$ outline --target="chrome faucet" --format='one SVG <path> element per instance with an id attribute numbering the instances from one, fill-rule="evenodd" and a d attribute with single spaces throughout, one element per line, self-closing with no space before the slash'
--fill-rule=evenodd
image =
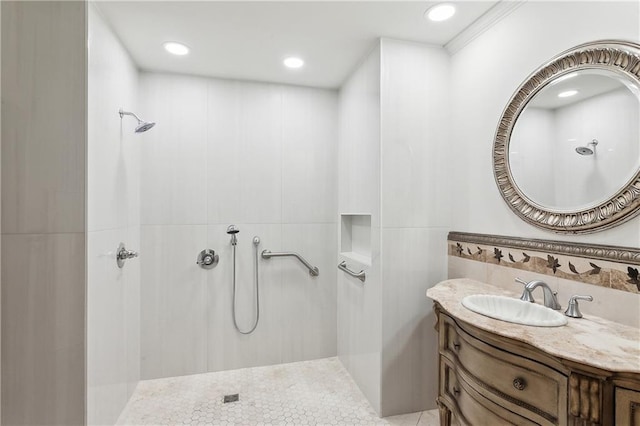
<path id="1" fill-rule="evenodd" d="M 524 301 L 535 302 L 532 293 L 537 287 L 542 287 L 544 296 L 544 306 L 548 307 L 555 310 L 560 310 L 561 306 L 557 300 L 556 295 L 546 283 L 540 280 L 534 280 L 527 283 L 520 279 L 516 279 L 516 281 L 525 284 L 523 293 L 520 299 Z"/>

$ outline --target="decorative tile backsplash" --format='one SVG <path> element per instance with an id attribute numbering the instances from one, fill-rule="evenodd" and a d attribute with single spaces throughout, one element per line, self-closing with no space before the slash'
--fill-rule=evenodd
<path id="1" fill-rule="evenodd" d="M 634 293 L 640 293 L 640 250 L 635 248 L 585 244 L 546 240 L 529 240 L 520 238 L 483 234 L 452 232 L 448 236 L 448 254 L 451 256 L 533 272 Z"/>

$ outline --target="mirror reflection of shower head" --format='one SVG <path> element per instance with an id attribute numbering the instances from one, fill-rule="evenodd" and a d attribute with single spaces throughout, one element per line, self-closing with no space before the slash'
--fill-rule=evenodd
<path id="1" fill-rule="evenodd" d="M 134 117 L 138 122 L 138 126 L 136 126 L 135 131 L 137 133 L 141 133 L 145 132 L 155 126 L 156 122 L 147 122 L 143 120 L 140 119 L 135 113 L 131 112 L 125 111 L 121 108 L 119 111 L 120 118 L 122 119 L 124 115 L 129 115 Z"/>
<path id="2" fill-rule="evenodd" d="M 231 235 L 231 244 L 235 246 L 237 243 L 237 239 L 236 234 L 239 233 L 239 229 L 235 225 L 231 224 L 233 225 L 229 225 L 226 232 Z"/>
<path id="3" fill-rule="evenodd" d="M 586 156 L 593 155 L 595 152 L 597 144 L 598 146 L 598 141 L 597 139 L 593 139 L 587 146 L 580 146 L 576 148 L 575 149 L 578 154 Z M 592 149 L 588 147 L 589 145 L 593 145 L 593 149 Z"/>

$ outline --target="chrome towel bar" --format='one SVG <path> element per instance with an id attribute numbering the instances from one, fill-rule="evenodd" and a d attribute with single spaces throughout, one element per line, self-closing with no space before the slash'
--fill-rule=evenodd
<path id="1" fill-rule="evenodd" d="M 339 269 L 345 272 L 351 276 L 356 278 L 360 280 L 364 283 L 366 278 L 366 275 L 363 269 L 359 272 L 355 272 L 349 269 L 346 265 L 346 261 L 342 261 L 338 266 L 338 270 Z"/>
<path id="2" fill-rule="evenodd" d="M 319 269 L 311 264 L 299 254 L 294 252 L 272 252 L 268 250 L 263 250 L 261 255 L 263 259 L 268 259 L 272 257 L 295 257 L 308 268 L 310 276 L 319 276 Z"/>

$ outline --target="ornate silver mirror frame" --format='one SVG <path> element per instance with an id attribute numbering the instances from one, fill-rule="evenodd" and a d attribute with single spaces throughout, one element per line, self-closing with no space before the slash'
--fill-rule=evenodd
<path id="1" fill-rule="evenodd" d="M 603 40 L 577 46 L 557 56 L 530 75 L 517 90 L 510 100 L 502 115 L 496 131 L 493 148 L 493 163 L 495 179 L 502 197 L 513 211 L 525 221 L 537 227 L 558 233 L 569 234 L 580 234 L 596 232 L 621 224 L 640 213 L 640 169 L 627 184 L 605 201 L 584 209 L 572 211 L 556 211 L 537 204 L 529 199 L 514 182 L 509 163 L 509 144 L 514 126 L 519 116 L 529 101 L 543 88 L 555 79 L 579 70 L 592 69 L 609 70 L 626 76 L 640 87 L 640 45 L 632 42 L 608 40 Z"/>

